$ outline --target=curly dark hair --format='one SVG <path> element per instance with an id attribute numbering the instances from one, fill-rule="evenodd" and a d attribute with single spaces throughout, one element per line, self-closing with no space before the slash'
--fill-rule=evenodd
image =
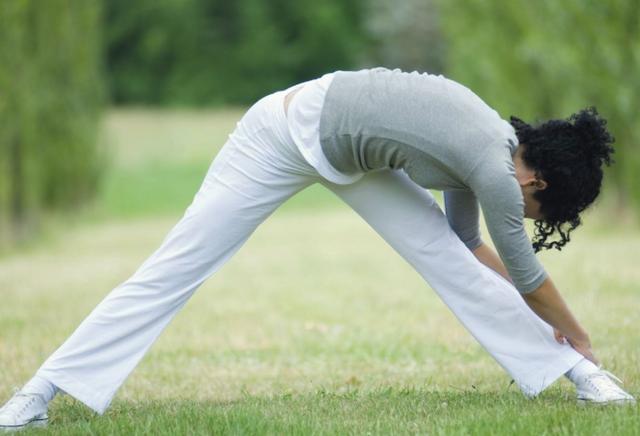
<path id="1" fill-rule="evenodd" d="M 603 177 L 602 163 L 609 165 L 614 162 L 612 158 L 614 137 L 606 129 L 606 120 L 599 115 L 595 107 L 590 107 L 580 111 L 566 119 L 554 119 L 532 126 L 513 116 L 509 119 L 515 130 L 519 141 L 523 146 L 523 159 L 525 164 L 535 172 L 536 176 L 548 182 L 546 189 L 536 191 L 533 196 L 540 204 L 540 212 L 544 218 L 535 221 L 536 230 L 532 243 L 533 248 L 536 253 L 544 249 L 555 248 L 559 250 L 570 241 L 570 233 L 581 224 L 580 213 L 588 207 L 599 195 Z M 557 233 L 560 239 L 546 242 Z"/>

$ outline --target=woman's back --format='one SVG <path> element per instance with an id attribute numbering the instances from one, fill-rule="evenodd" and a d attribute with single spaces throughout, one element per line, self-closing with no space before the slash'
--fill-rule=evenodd
<path id="1" fill-rule="evenodd" d="M 493 158 L 502 159 L 514 153 L 518 143 L 514 129 L 491 108 L 467 88 L 442 76 L 378 68 L 353 72 L 337 72 L 327 93 L 320 123 L 320 135 L 323 151 L 332 165 L 346 174 L 382 168 L 404 169 L 415 182 L 426 188 L 447 189 L 465 189 L 467 177 L 481 159 L 495 153 Z"/>

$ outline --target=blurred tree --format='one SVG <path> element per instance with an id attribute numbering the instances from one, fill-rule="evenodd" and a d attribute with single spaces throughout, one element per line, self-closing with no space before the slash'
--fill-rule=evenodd
<path id="1" fill-rule="evenodd" d="M 444 40 L 441 32 L 438 6 L 434 0 L 405 0 L 401 2 L 393 0 L 369 0 L 367 4 L 365 26 L 369 42 L 367 58 L 362 60 L 370 65 L 382 65 L 392 68 L 399 68 L 409 71 L 416 70 L 434 73 L 442 73 L 444 65 Z"/>
<path id="2" fill-rule="evenodd" d="M 100 173 L 100 159 L 96 144 L 97 123 L 102 100 L 100 69 L 101 42 L 99 36 L 100 2 L 79 0 L 51 0 L 44 2 L 33 0 L 9 0 L 0 3 L 0 244 L 22 238 L 31 229 L 42 209 L 66 208 L 77 205 L 93 195 Z"/>
<path id="3" fill-rule="evenodd" d="M 302 2 L 294 0 L 238 0 L 230 2 L 225 0 L 138 0 L 133 3 L 127 0 L 111 0 L 105 4 L 107 64 L 111 94 L 116 103 L 171 104 L 250 103 L 269 92 L 332 70 L 353 67 L 365 41 L 363 26 L 363 0 L 324 0 L 320 2 Z"/>
<path id="4" fill-rule="evenodd" d="M 552 117 L 565 117 L 585 106 L 595 105 L 608 120 L 616 139 L 616 164 L 610 169 L 611 179 L 620 194 L 620 205 L 630 199 L 640 207 L 640 125 L 636 122 L 640 99 L 640 6 L 639 0 L 610 0 L 603 2 L 588 0 L 540 0 L 533 2 L 522 0 L 507 2 L 500 0 L 441 0 L 443 28 L 447 38 L 447 72 L 453 78 L 462 82 L 481 95 L 505 117 L 513 113 L 531 121 Z"/>

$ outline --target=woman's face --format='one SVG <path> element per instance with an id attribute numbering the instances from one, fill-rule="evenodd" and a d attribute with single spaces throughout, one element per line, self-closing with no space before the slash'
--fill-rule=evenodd
<path id="1" fill-rule="evenodd" d="M 525 205 L 525 209 L 524 214 L 525 218 L 527 218 L 535 220 L 539 220 L 544 219 L 544 215 L 540 211 L 540 203 L 533 198 L 533 193 L 526 193 L 523 187 L 523 194 Z"/>

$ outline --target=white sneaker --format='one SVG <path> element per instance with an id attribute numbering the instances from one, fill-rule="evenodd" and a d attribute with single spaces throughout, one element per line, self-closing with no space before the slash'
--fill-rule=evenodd
<path id="1" fill-rule="evenodd" d="M 634 398 L 617 385 L 614 380 L 622 385 L 621 380 L 607 370 L 599 369 L 598 371 L 584 376 L 576 384 L 578 404 L 585 404 L 606 405 L 610 404 L 621 405 L 632 405 L 636 402 Z"/>
<path id="2" fill-rule="evenodd" d="M 48 404 L 42 396 L 35 394 L 18 391 L 14 395 L 0 410 L 0 431 L 16 431 L 24 428 L 28 426 L 34 426 L 41 427 L 46 426 L 48 418 L 47 411 Z"/>

